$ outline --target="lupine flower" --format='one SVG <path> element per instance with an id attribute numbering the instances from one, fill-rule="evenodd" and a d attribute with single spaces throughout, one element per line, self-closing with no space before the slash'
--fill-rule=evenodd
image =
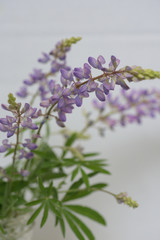
<path id="1" fill-rule="evenodd" d="M 19 172 L 21 176 L 25 177 L 29 176 L 30 172 L 26 170 L 23 169 L 22 168 L 20 172 Z"/>
<path id="2" fill-rule="evenodd" d="M 50 56 L 46 53 L 43 52 L 42 54 L 42 58 L 40 58 L 39 57 L 38 62 L 42 63 L 46 63 L 50 61 Z"/>
<path id="3" fill-rule="evenodd" d="M 82 68 L 74 68 L 73 74 L 75 74 L 73 75 L 79 79 L 85 79 L 83 78 L 87 79 L 90 78 L 91 71 L 91 67 L 86 63 L 85 63 L 82 70 Z"/>
<path id="4" fill-rule="evenodd" d="M 73 80 L 73 72 L 72 71 L 68 71 L 65 69 L 61 69 L 60 71 L 63 78 L 72 82 Z"/>
<path id="5" fill-rule="evenodd" d="M 97 61 L 95 58 L 91 57 L 88 58 L 88 61 L 90 65 L 94 68 L 96 68 L 100 70 L 103 68 L 103 63 L 104 65 L 106 61 L 105 61 L 104 57 L 100 55 L 97 59 Z"/>
<path id="6" fill-rule="evenodd" d="M 26 147 L 30 150 L 33 150 L 37 148 L 37 145 L 36 144 L 31 142 L 31 139 L 25 139 L 26 143 L 21 144 L 24 146 L 22 147 Z"/>
<path id="7" fill-rule="evenodd" d="M 33 73 L 30 74 L 30 78 L 25 80 L 24 79 L 24 84 L 26 85 L 30 85 L 29 86 L 34 84 L 38 81 L 41 81 L 44 77 L 45 79 L 45 74 L 43 73 L 41 69 L 35 69 L 34 68 Z"/>
<path id="8" fill-rule="evenodd" d="M 16 95 L 22 98 L 26 97 L 28 95 L 27 88 L 25 87 L 21 87 L 19 91 L 15 94 L 18 94 Z"/>
<path id="9" fill-rule="evenodd" d="M 121 91 L 121 96 L 117 97 L 114 97 L 110 94 L 108 95 L 106 100 L 103 104 L 98 102 L 94 100 L 93 106 L 100 112 L 100 118 L 99 116 L 100 121 L 106 124 L 113 130 L 115 126 L 119 124 L 124 127 L 127 123 L 141 123 L 142 118 L 146 116 L 155 117 L 155 114 L 160 112 L 160 104 L 159 100 L 160 96 L 160 92 L 159 91 L 155 89 L 149 90 L 145 90 L 141 89 L 143 90 L 134 90 L 127 92 L 124 90 Z M 104 112 L 105 107 L 107 111 L 107 113 L 104 113 Z M 113 111 L 113 114 L 109 114 L 112 113 Z"/>
<path id="10" fill-rule="evenodd" d="M 20 159 L 26 158 L 27 159 L 32 159 L 34 155 L 32 152 L 27 152 L 23 149 L 20 149 L 19 152 L 20 153 L 19 158 Z"/>
<path id="11" fill-rule="evenodd" d="M 8 149 L 11 148 L 11 144 L 8 144 L 8 139 L 4 139 L 2 142 L 2 144 L 4 145 L 0 146 L 0 152 L 4 152 Z"/>

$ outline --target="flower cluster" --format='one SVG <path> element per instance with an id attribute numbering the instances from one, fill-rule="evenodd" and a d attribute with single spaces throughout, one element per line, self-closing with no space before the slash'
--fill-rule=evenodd
<path id="1" fill-rule="evenodd" d="M 118 203 L 121 203 L 119 204 L 123 203 L 129 206 L 130 207 L 137 208 L 138 207 L 138 203 L 136 201 L 132 200 L 132 198 L 127 196 L 127 193 L 123 192 L 121 193 L 116 195 L 116 200 L 117 198 Z"/>
<path id="2" fill-rule="evenodd" d="M 129 123 L 141 123 L 142 117 L 147 116 L 154 117 L 156 113 L 160 113 L 160 91 L 156 89 L 152 89 L 148 90 L 144 89 L 139 89 L 141 90 L 130 90 L 128 91 L 122 90 L 120 95 L 115 97 L 111 94 L 109 94 L 105 102 L 101 103 L 95 100 L 93 102 L 93 106 L 99 111 L 99 115 L 98 120 L 109 127 L 110 129 L 114 129 L 117 125 L 125 126 Z"/>
<path id="3" fill-rule="evenodd" d="M 15 133 L 18 135 L 20 131 L 20 128 L 25 129 L 37 130 L 38 126 L 32 120 L 41 116 L 41 110 L 37 110 L 37 108 L 33 108 L 27 103 L 24 104 L 24 107 L 21 107 L 21 103 L 16 103 L 16 98 L 11 94 L 9 94 L 9 99 L 8 101 L 9 105 L 2 104 L 3 109 L 12 113 L 12 116 L 6 116 L 6 118 L 0 118 L 0 131 L 8 133 L 7 134 L 7 138 L 9 138 L 15 134 Z M 20 144 L 25 148 L 26 148 L 30 150 L 37 148 L 37 144 L 32 143 L 30 139 L 25 139 L 26 142 Z M 20 149 L 19 152 L 21 153 L 19 157 L 20 159 L 24 157 L 28 159 L 32 157 L 33 157 L 33 153 L 27 151 L 23 149 Z M 0 146 L 0 152 L 4 152 L 12 146 L 9 142 L 8 144 L 8 139 L 4 139 L 2 142 L 2 146 Z M 19 143 L 20 142 L 16 143 L 19 144 Z"/>
<path id="4" fill-rule="evenodd" d="M 38 84 L 38 94 L 42 100 L 46 98 L 47 94 L 49 93 L 48 84 L 48 78 L 49 76 L 53 76 L 60 71 L 60 69 L 64 68 L 70 70 L 70 67 L 67 66 L 66 60 L 66 56 L 67 52 L 71 49 L 72 44 L 74 44 L 80 40 L 82 38 L 78 37 L 76 38 L 72 37 L 72 38 L 64 40 L 61 41 L 57 43 L 54 49 L 49 52 L 51 53 L 42 53 L 42 57 L 38 59 L 38 63 L 39 62 L 43 64 L 49 63 L 50 65 L 50 69 L 48 73 L 44 73 L 41 69 L 35 69 L 34 68 L 33 73 L 30 74 L 28 79 L 23 80 L 24 86 L 17 92 L 17 96 L 22 97 L 20 98 L 24 98 L 29 95 L 27 94 L 29 93 L 27 87 L 36 84 Z"/>
<path id="5" fill-rule="evenodd" d="M 34 69 L 27 79 L 23 81 L 24 85 L 16 94 L 23 99 L 29 95 L 29 86 L 37 85 L 37 91 L 33 94 L 30 103 L 17 103 L 13 94 L 9 94 L 8 99 L 8 104 L 1 104 L 2 108 L 10 113 L 4 118 L 0 118 L 0 131 L 6 133 L 7 139 L 2 140 L 2 144 L 0 147 L 0 154 L 5 152 L 5 156 L 12 154 L 12 163 L 4 169 L 0 167 L 0 187 L 1 191 L 0 212 L 0 220 L 12 215 L 18 215 L 18 212 L 30 212 L 34 211 L 27 224 L 31 224 L 43 209 L 43 214 L 41 222 L 41 227 L 45 224 L 50 210 L 56 216 L 56 224 L 60 224 L 64 238 L 65 236 L 65 222 L 67 222 L 76 235 L 78 239 L 84 239 L 83 234 L 90 239 L 95 239 L 89 228 L 78 218 L 77 214 L 81 214 L 90 218 L 104 225 L 106 224 L 104 218 L 96 211 L 86 206 L 65 204 L 68 201 L 72 201 L 86 196 L 96 191 L 106 192 L 115 197 L 118 203 L 124 203 L 131 207 L 135 208 L 139 205 L 124 193 L 116 194 L 110 192 L 104 189 L 108 184 L 105 182 L 92 184 L 91 178 L 99 174 L 110 174 L 106 167 L 105 159 L 100 159 L 96 151 L 85 153 L 83 146 L 76 146 L 75 142 L 80 139 L 86 139 L 85 132 L 88 128 L 99 122 L 103 123 L 113 130 L 119 123 L 122 127 L 129 123 L 136 122 L 140 123 L 143 116 L 149 116 L 154 117 L 157 112 L 160 112 L 160 91 L 156 89 L 148 90 L 134 90 L 130 91 L 127 82 L 135 82 L 148 79 L 160 78 L 160 72 L 141 68 L 136 66 L 119 68 L 120 60 L 113 56 L 107 65 L 105 58 L 101 55 L 96 58 L 90 56 L 83 66 L 73 68 L 69 67 L 66 61 L 66 56 L 72 45 L 80 40 L 80 38 L 71 38 L 57 43 L 54 49 L 48 53 L 42 53 L 42 57 L 37 60 L 42 64 L 49 64 L 49 69 L 46 73 L 39 69 Z M 92 114 L 86 113 L 87 124 L 81 131 L 75 132 L 66 129 L 59 131 L 64 139 L 64 145 L 54 145 L 50 146 L 47 140 L 51 134 L 49 121 L 51 117 L 55 118 L 57 124 L 61 127 L 65 127 L 66 115 L 71 114 L 74 108 L 82 106 L 84 98 L 88 98 L 93 93 L 97 99 L 93 104 L 98 113 L 98 117 L 94 120 L 90 118 Z M 116 85 L 120 85 L 121 93 L 117 98 L 112 95 Z M 38 138 L 41 138 L 41 129 L 46 124 L 46 134 L 42 141 L 38 142 Z M 36 97 L 40 97 L 39 105 L 39 109 L 32 106 Z M 27 200 L 25 190 L 30 190 L 31 200 Z M 1 231 L 6 230 L 6 223 L 0 226 L 0 239 L 1 237 Z M 15 143 L 10 142 L 11 136 L 15 136 Z M 98 75 L 92 75 L 95 68 Z M 36 205 L 40 205 L 34 210 L 33 210 Z M 72 183 L 67 187 L 69 181 Z M 61 181 L 54 181 L 58 179 Z"/>

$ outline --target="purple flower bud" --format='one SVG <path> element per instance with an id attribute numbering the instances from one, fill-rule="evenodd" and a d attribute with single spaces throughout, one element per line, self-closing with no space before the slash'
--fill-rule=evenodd
<path id="1" fill-rule="evenodd" d="M 105 101 L 105 96 L 103 92 L 100 88 L 96 88 L 95 93 L 97 98 L 101 101 Z"/>
<path id="2" fill-rule="evenodd" d="M 41 107 L 47 107 L 47 109 L 50 105 L 50 100 L 48 99 L 41 101 L 40 104 Z"/>
<path id="3" fill-rule="evenodd" d="M 60 111 L 59 110 L 58 114 L 60 121 L 65 122 L 66 121 L 66 117 L 64 112 Z"/>
<path id="4" fill-rule="evenodd" d="M 116 56 L 111 56 L 111 62 L 109 64 L 109 69 L 113 71 L 116 70 L 116 69 L 120 63 L 120 60 L 115 57 Z"/>
<path id="5" fill-rule="evenodd" d="M 22 149 L 20 149 L 19 152 L 20 152 L 19 159 L 25 158 L 28 159 L 32 159 L 34 155 L 32 152 L 27 152 Z"/>
<path id="6" fill-rule="evenodd" d="M 38 59 L 38 62 L 42 63 L 46 63 L 51 60 L 50 59 L 50 58 L 48 54 L 43 52 L 43 54 L 42 52 L 43 57 Z"/>
<path id="7" fill-rule="evenodd" d="M 79 96 L 78 95 L 75 99 L 76 105 L 78 107 L 80 107 L 82 104 L 82 98 Z"/>
<path id="8" fill-rule="evenodd" d="M 25 117 L 32 117 L 35 113 L 37 110 L 37 108 L 34 108 L 30 107 L 24 114 Z"/>
<path id="9" fill-rule="evenodd" d="M 10 111 L 9 106 L 5 105 L 6 104 L 1 104 L 2 109 L 9 111 Z"/>
<path id="10" fill-rule="evenodd" d="M 22 98 L 24 98 L 28 95 L 27 90 L 27 88 L 25 87 L 21 87 L 19 91 L 20 92 L 15 93 L 18 94 L 16 95 Z"/>
<path id="11" fill-rule="evenodd" d="M 72 71 L 68 71 L 64 69 L 61 69 L 60 71 L 62 75 L 62 77 L 66 79 L 67 80 L 73 81 L 74 79 L 73 80 L 73 75 Z"/>
<path id="12" fill-rule="evenodd" d="M 64 123 L 60 120 L 61 119 L 56 118 L 56 122 L 58 126 L 63 127 L 65 127 Z"/>
<path id="13" fill-rule="evenodd" d="M 20 175 L 23 175 L 21 176 L 25 177 L 29 176 L 30 172 L 26 170 L 22 169 L 21 168 Z"/>
<path id="14" fill-rule="evenodd" d="M 24 128 L 28 128 L 34 130 L 38 129 L 38 126 L 36 124 L 32 123 L 32 122 L 31 118 L 28 117 L 22 120 L 24 121 L 21 122 L 21 126 Z"/>
<path id="15" fill-rule="evenodd" d="M 11 144 L 8 144 L 8 139 L 4 139 L 2 142 L 2 144 L 4 145 L 0 146 L 0 152 L 4 152 L 8 149 L 11 148 Z"/>
<path id="16" fill-rule="evenodd" d="M 103 66 L 101 65 L 105 64 L 105 60 L 103 56 L 100 55 L 97 59 L 98 60 L 94 59 L 96 58 L 90 57 L 88 59 L 89 64 L 93 67 L 101 70 Z"/>
<path id="17" fill-rule="evenodd" d="M 26 143 L 22 144 L 23 146 L 28 148 L 29 150 L 33 150 L 37 148 L 37 145 L 33 143 L 32 143 L 30 139 L 25 139 Z"/>

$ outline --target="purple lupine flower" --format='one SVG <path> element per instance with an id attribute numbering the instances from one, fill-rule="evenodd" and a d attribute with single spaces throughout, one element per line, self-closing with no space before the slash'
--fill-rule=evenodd
<path id="1" fill-rule="evenodd" d="M 24 116 L 27 117 L 31 117 L 36 113 L 37 109 L 37 108 L 28 107 L 30 108 L 26 109 L 28 110 L 24 112 Z"/>
<path id="2" fill-rule="evenodd" d="M 51 63 L 51 72 L 54 73 L 58 72 L 60 69 L 65 68 L 65 64 L 66 66 L 65 62 L 60 63 L 55 60 L 54 59 Z"/>
<path id="3" fill-rule="evenodd" d="M 48 54 L 43 52 L 42 54 L 42 58 L 40 58 L 39 57 L 38 62 L 42 63 L 46 63 L 50 61 L 50 58 Z"/>
<path id="4" fill-rule="evenodd" d="M 95 58 L 91 57 L 88 58 L 88 61 L 90 65 L 94 68 L 101 70 L 103 67 L 102 65 L 105 64 L 106 61 L 105 61 L 104 57 L 100 55 L 97 59 L 97 61 Z"/>
<path id="5" fill-rule="evenodd" d="M 11 144 L 8 144 L 8 139 L 4 139 L 2 142 L 2 146 L 0 146 L 0 152 L 5 152 L 7 149 L 11 148 Z"/>
<path id="6" fill-rule="evenodd" d="M 106 102 L 99 102 L 98 100 L 94 99 L 93 102 L 93 106 L 98 110 L 101 112 L 103 112 L 106 107 Z"/>
<path id="7" fill-rule="evenodd" d="M 41 69 L 35 69 L 34 68 L 33 73 L 30 74 L 30 78 L 23 81 L 25 85 L 30 85 L 28 86 L 32 85 L 38 81 L 40 81 L 45 78 L 45 74 L 43 73 Z"/>
<path id="8" fill-rule="evenodd" d="M 8 138 L 14 135 L 15 131 L 17 128 L 16 118 L 14 117 L 6 116 L 6 118 L 1 118 L 0 121 L 0 131 L 5 132 L 7 132 L 7 136 Z"/>
<path id="9" fill-rule="evenodd" d="M 38 126 L 34 123 L 33 123 L 31 118 L 27 117 L 26 117 L 22 120 L 21 125 L 23 128 L 28 128 L 34 130 L 38 129 Z"/>
<path id="10" fill-rule="evenodd" d="M 115 57 L 116 56 L 111 56 L 111 62 L 109 64 L 109 70 L 114 71 L 115 71 L 119 64 L 120 64 L 120 60 Z"/>
<path id="11" fill-rule="evenodd" d="M 18 96 L 22 98 L 24 98 L 28 95 L 27 88 L 25 87 L 21 87 L 20 90 L 15 94 Z"/>
<path id="12" fill-rule="evenodd" d="M 75 99 L 76 106 L 79 107 L 82 105 L 82 100 L 85 96 L 85 98 L 89 97 L 88 90 L 88 89 L 87 85 L 82 85 L 81 87 L 77 89 L 77 95 Z"/>
<path id="13" fill-rule="evenodd" d="M 37 145 L 36 144 L 31 142 L 31 139 L 25 139 L 26 143 L 21 144 L 24 146 L 22 147 L 26 147 L 30 150 L 33 150 L 37 148 Z"/>
<path id="14" fill-rule="evenodd" d="M 26 170 L 22 169 L 21 169 L 19 173 L 20 173 L 21 176 L 25 177 L 29 176 L 30 172 Z"/>
<path id="15" fill-rule="evenodd" d="M 64 123 L 58 118 L 56 118 L 56 122 L 58 126 L 63 127 L 65 127 Z"/>
<path id="16" fill-rule="evenodd" d="M 74 80 L 73 77 L 73 72 L 71 71 L 69 71 L 65 69 L 61 69 L 60 71 L 63 78 L 66 78 L 64 79 L 68 80 L 72 82 Z"/>
<path id="17" fill-rule="evenodd" d="M 86 63 L 85 63 L 82 70 L 82 68 L 74 68 L 73 74 L 75 74 L 73 75 L 79 79 L 85 79 L 83 78 L 87 79 L 90 78 L 91 71 L 91 67 Z"/>
<path id="18" fill-rule="evenodd" d="M 65 60 L 66 58 L 66 54 L 70 49 L 70 47 L 64 47 L 63 45 L 63 41 L 59 41 L 59 43 L 58 41 L 55 47 L 55 49 L 50 52 L 50 55 L 53 55 L 54 57 L 59 59 L 60 60 Z"/>
<path id="19" fill-rule="evenodd" d="M 19 152 L 20 153 L 19 158 L 20 159 L 26 158 L 27 159 L 32 159 L 34 155 L 32 152 L 27 152 L 23 149 L 20 149 Z"/>
<path id="20" fill-rule="evenodd" d="M 105 97 L 104 93 L 101 89 L 97 87 L 95 91 L 96 97 L 101 101 L 105 101 Z"/>

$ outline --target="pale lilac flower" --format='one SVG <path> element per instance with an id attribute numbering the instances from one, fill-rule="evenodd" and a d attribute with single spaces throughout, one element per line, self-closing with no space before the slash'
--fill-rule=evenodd
<path id="1" fill-rule="evenodd" d="M 26 170 L 22 169 L 21 169 L 20 173 L 19 171 L 20 175 L 23 175 L 21 176 L 25 177 L 29 176 L 30 172 Z"/>
<path id="2" fill-rule="evenodd" d="M 11 144 L 8 144 L 8 139 L 4 139 L 2 142 L 2 146 L 0 146 L 0 152 L 5 152 L 7 149 L 11 148 Z"/>
<path id="3" fill-rule="evenodd" d="M 88 58 L 88 61 L 90 65 L 94 68 L 96 68 L 100 70 L 103 68 L 103 63 L 104 65 L 106 61 L 105 61 L 104 57 L 100 55 L 97 59 L 97 61 L 95 58 L 91 57 Z"/>
<path id="4" fill-rule="evenodd" d="M 24 98 L 28 95 L 27 88 L 25 87 L 21 87 L 19 91 L 20 92 L 15 93 L 18 94 L 16 95 L 22 98 Z"/>
<path id="5" fill-rule="evenodd" d="M 40 58 L 39 57 L 38 62 L 42 63 L 46 63 L 50 61 L 50 58 L 48 54 L 43 52 L 42 54 L 42 58 Z"/>
<path id="6" fill-rule="evenodd" d="M 37 148 L 37 145 L 36 144 L 31 142 L 31 139 L 25 139 L 26 143 L 21 144 L 24 146 L 22 147 L 26 147 L 30 150 L 33 150 Z"/>

